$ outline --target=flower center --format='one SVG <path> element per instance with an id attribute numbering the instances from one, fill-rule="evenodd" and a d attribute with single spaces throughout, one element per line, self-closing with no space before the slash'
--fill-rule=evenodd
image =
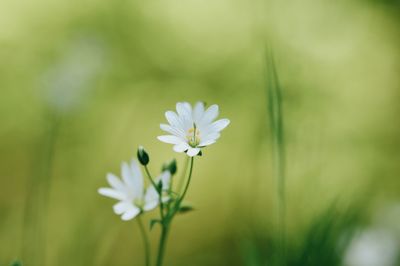
<path id="1" fill-rule="evenodd" d="M 133 204 L 137 207 L 141 209 L 142 209 L 142 208 L 144 205 L 144 200 L 140 198 L 137 198 L 133 200 Z"/>
<path id="2" fill-rule="evenodd" d="M 193 127 L 188 130 L 187 135 L 188 144 L 192 147 L 194 148 L 198 146 L 200 142 L 200 131 L 197 129 L 196 124 L 193 124 Z"/>

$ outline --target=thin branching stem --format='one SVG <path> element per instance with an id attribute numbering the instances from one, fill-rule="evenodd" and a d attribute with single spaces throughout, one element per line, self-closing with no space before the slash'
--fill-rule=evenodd
<path id="1" fill-rule="evenodd" d="M 149 239 L 147 234 L 140 216 L 138 216 L 137 219 L 139 227 L 142 237 L 144 246 L 145 256 L 145 264 L 146 266 L 150 266 L 150 246 Z"/>
<path id="2" fill-rule="evenodd" d="M 193 170 L 194 162 L 194 157 L 191 157 L 190 162 L 190 166 L 189 170 L 188 179 L 186 183 L 185 187 L 181 196 L 178 201 L 178 209 L 179 207 L 179 206 L 183 200 L 186 194 L 191 181 L 192 174 Z"/>
<path id="3" fill-rule="evenodd" d="M 193 171 L 194 161 L 194 157 L 191 157 L 190 162 L 189 174 L 188 175 L 187 181 L 182 194 L 178 199 L 176 203 L 172 209 L 172 212 L 167 214 L 167 216 L 163 216 L 162 218 L 161 227 L 161 233 L 158 251 L 156 266 L 162 266 L 166 247 L 166 243 L 168 235 L 170 228 L 171 222 L 174 216 L 179 210 L 181 204 L 188 190 L 191 180 Z"/>
<path id="4" fill-rule="evenodd" d="M 163 262 L 164 255 L 165 251 L 167 238 L 169 230 L 169 221 L 164 222 L 166 223 L 162 223 L 161 230 L 160 242 L 159 243 L 157 260 L 156 265 L 158 266 L 162 266 Z"/>
<path id="5" fill-rule="evenodd" d="M 157 189 L 157 186 L 154 180 L 153 181 L 152 175 L 151 175 L 149 170 L 146 164 L 144 167 L 144 168 L 147 175 L 152 185 Z"/>
<path id="6" fill-rule="evenodd" d="M 152 177 L 152 176 L 147 166 L 147 165 L 144 166 L 145 170 L 145 171 L 152 185 L 153 185 L 157 192 L 159 196 L 160 212 L 161 220 L 165 219 L 164 218 L 164 206 L 162 200 L 162 186 L 160 190 Z"/>
<path id="7" fill-rule="evenodd" d="M 190 158 L 188 156 L 185 161 L 185 163 L 182 173 L 181 177 L 178 184 L 176 192 L 177 191 L 178 193 L 182 192 L 182 191 L 184 184 L 185 179 L 187 170 L 189 165 Z"/>

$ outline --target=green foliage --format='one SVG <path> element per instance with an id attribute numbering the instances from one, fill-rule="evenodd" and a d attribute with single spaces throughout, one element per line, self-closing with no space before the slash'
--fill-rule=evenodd
<path id="1" fill-rule="evenodd" d="M 286 265 L 291 266 L 340 266 L 345 252 L 350 240 L 354 233 L 361 224 L 362 212 L 359 206 L 354 206 L 346 211 L 340 211 L 340 208 L 336 204 L 332 204 L 312 220 L 309 225 L 305 228 L 297 236 L 287 236 L 290 238 L 286 242 Z M 280 247 L 279 238 L 273 237 L 269 235 L 260 235 L 256 233 L 247 235 L 240 240 L 241 245 L 239 246 L 242 256 L 244 265 L 249 266 L 275 265 L 280 266 L 280 260 L 277 256 Z M 255 233 L 259 230 L 261 229 L 255 229 Z"/>
<path id="2" fill-rule="evenodd" d="M 16 261 L 11 262 L 10 266 L 23 266 L 22 262 L 18 260 L 14 260 Z"/>
<path id="3" fill-rule="evenodd" d="M 177 218 L 169 239 L 180 240 L 169 244 L 167 253 L 176 255 L 165 265 L 228 265 L 242 265 L 239 252 L 231 251 L 232 238 L 243 225 L 256 221 L 264 226 L 250 225 L 255 231 L 247 238 L 248 264 L 265 265 L 276 249 L 275 220 L 275 179 L 272 175 L 271 134 L 278 136 L 279 123 L 274 122 L 275 133 L 265 130 L 273 118 L 265 116 L 266 98 L 263 45 L 265 32 L 273 42 L 280 87 L 285 89 L 281 105 L 284 112 L 288 225 L 287 253 L 297 255 L 289 261 L 301 261 L 306 229 L 329 204 L 338 194 L 344 203 L 352 202 L 369 188 L 372 206 L 384 204 L 387 199 L 399 201 L 399 159 L 400 135 L 399 80 L 398 0 L 342 1 L 118 1 L 100 0 L 96 1 L 34 0 L 21 7 L 16 1 L 0 1 L 0 107 L 0 165 L 2 181 L 0 188 L 0 263 L 9 264 L 11 257 L 23 258 L 24 264 L 35 264 L 35 257 L 44 256 L 49 265 L 70 266 L 133 264 L 142 255 L 134 250 L 141 245 L 134 223 L 119 223 L 118 217 L 111 215 L 113 202 L 100 198 L 95 189 L 103 185 L 105 173 L 119 171 L 119 161 L 129 158 L 140 140 L 151 153 L 155 171 L 171 154 L 171 147 L 160 148 L 155 137 L 162 132 L 154 121 L 163 122 L 163 112 L 178 100 L 196 101 L 201 98 L 210 103 L 219 103 L 224 113 L 235 122 L 216 146 L 206 149 L 190 189 L 191 197 L 202 210 Z M 104 60 L 99 74 L 84 84 L 85 91 L 78 107 L 60 117 L 59 123 L 52 122 L 54 116 L 48 102 L 48 84 L 55 69 L 65 65 L 78 76 L 87 72 L 82 66 L 100 57 L 89 60 L 79 45 L 83 42 L 90 44 L 90 50 L 100 50 Z M 41 206 L 33 205 L 47 194 L 47 212 Z M 77 84 L 66 72 L 66 79 L 54 85 Z M 78 51 L 78 55 L 70 59 L 71 50 Z M 177 155 L 178 162 L 183 166 L 183 156 Z M 42 223 L 40 230 L 35 230 L 34 223 Z M 43 184 L 49 184 L 49 191 L 42 189 Z M 318 225 L 319 232 L 327 229 Z"/>
<path id="4" fill-rule="evenodd" d="M 179 208 L 178 213 L 182 214 L 195 210 L 193 206 L 186 204 L 182 204 Z"/>
<path id="5" fill-rule="evenodd" d="M 353 207 L 347 211 L 340 212 L 335 204 L 332 204 L 332 206 L 328 208 L 313 220 L 309 226 L 304 232 L 300 242 L 298 245 L 290 247 L 292 252 L 289 257 L 288 265 L 299 266 L 318 266 L 322 265 L 331 266 L 337 266 L 342 265 L 342 260 L 345 252 L 350 240 L 356 229 L 360 226 L 361 210 L 360 208 Z"/>

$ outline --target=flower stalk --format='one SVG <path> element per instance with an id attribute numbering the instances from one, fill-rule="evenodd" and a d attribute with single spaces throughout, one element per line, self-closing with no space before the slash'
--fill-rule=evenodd
<path id="1" fill-rule="evenodd" d="M 150 220 L 150 231 L 155 224 L 160 224 L 161 232 L 155 266 L 162 266 L 166 251 L 168 237 L 173 219 L 176 214 L 185 213 L 194 208 L 182 205 L 187 193 L 192 179 L 194 164 L 194 156 L 202 156 L 202 149 L 216 142 L 220 136 L 220 132 L 231 122 L 227 119 L 222 119 L 215 121 L 219 113 L 218 105 L 213 105 L 206 109 L 203 102 L 198 102 L 193 108 L 188 102 L 176 104 L 177 113 L 170 111 L 166 112 L 166 117 L 170 125 L 161 124 L 161 129 L 171 134 L 157 137 L 161 141 L 174 144 L 174 152 L 185 152 L 188 156 L 182 173 L 182 177 L 174 190 L 172 177 L 177 173 L 177 164 L 175 159 L 163 164 L 161 174 L 154 179 L 148 167 L 150 157 L 146 150 L 141 146 L 137 149 L 137 161 L 133 160 L 130 164 L 124 162 L 121 168 L 122 180 L 112 174 L 106 175 L 111 188 L 101 188 L 97 191 L 102 195 L 113 198 L 120 201 L 113 206 L 114 212 L 126 221 L 137 218 L 144 245 L 146 266 L 151 264 L 149 239 L 141 219 L 141 215 L 154 209 L 159 208 L 159 218 Z M 139 166 L 139 162 L 143 167 L 149 183 L 146 189 L 142 173 Z"/>
<path id="2" fill-rule="evenodd" d="M 146 266 L 150 266 L 151 265 L 150 256 L 150 246 L 149 239 L 143 224 L 141 217 L 139 216 L 137 220 L 138 221 L 138 225 L 142 236 L 144 246 L 145 258 L 145 264 Z"/>

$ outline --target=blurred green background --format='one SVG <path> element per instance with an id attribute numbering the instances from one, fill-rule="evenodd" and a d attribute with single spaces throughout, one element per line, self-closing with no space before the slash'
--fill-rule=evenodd
<path id="1" fill-rule="evenodd" d="M 270 123 L 268 118 L 265 44 L 272 46 L 282 89 L 286 152 L 287 235 L 287 257 L 290 265 L 356 265 L 351 258 L 353 253 L 368 255 L 371 247 L 364 240 L 378 235 L 379 258 L 394 257 L 391 265 L 396 265 L 400 244 L 400 122 L 400 78 L 399 2 L 395 1 L 319 1 L 315 0 L 267 1 L 222 0 L 218 1 L 176 0 L 140 1 L 118 0 L 51 1 L 1 0 L 0 5 L 0 188 L 0 265 L 9 265 L 14 259 L 22 260 L 25 265 L 143 265 L 142 243 L 135 221 L 123 222 L 112 211 L 113 201 L 97 195 L 97 188 L 106 185 L 106 172 L 120 173 L 120 162 L 134 157 L 138 145 L 145 145 L 151 156 L 151 169 L 156 173 L 164 161 L 176 157 L 181 167 L 185 158 L 155 138 L 161 134 L 159 123 L 165 123 L 164 112 L 173 109 L 177 101 L 217 103 L 220 107 L 222 117 L 232 120 L 218 143 L 204 150 L 204 156 L 196 161 L 194 176 L 187 199 L 196 206 L 196 211 L 175 219 L 167 250 L 166 265 L 272 265 L 276 251 L 277 212 L 276 179 L 274 175 Z M 151 232 L 153 249 L 157 245 L 158 229 Z M 363 232 L 376 232 L 363 238 Z"/>

